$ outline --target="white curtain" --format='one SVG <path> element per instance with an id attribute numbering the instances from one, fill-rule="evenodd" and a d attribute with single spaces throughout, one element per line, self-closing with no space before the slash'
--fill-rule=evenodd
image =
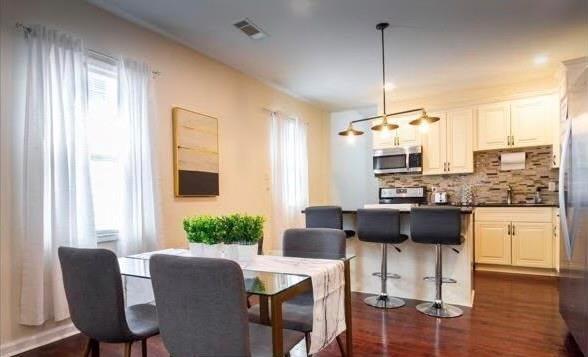
<path id="1" fill-rule="evenodd" d="M 65 297 L 57 251 L 58 246 L 92 247 L 96 245 L 85 131 L 86 73 L 83 47 L 81 41 L 67 34 L 37 26 L 27 36 L 27 69 L 26 102 L 23 144 L 22 184 L 18 200 L 20 213 L 23 217 L 19 230 L 21 237 L 21 256 L 22 276 L 20 322 L 26 325 L 39 325 L 49 320 L 60 320 L 70 317 Z"/>
<path id="2" fill-rule="evenodd" d="M 303 216 L 301 212 L 308 204 L 308 167 L 307 144 L 307 129 L 305 123 L 300 119 L 287 117 L 279 113 L 272 113 L 270 138 L 271 148 L 272 192 L 272 234 L 277 247 L 281 248 L 281 239 L 284 229 L 303 226 Z"/>
<path id="3" fill-rule="evenodd" d="M 121 118 L 125 127 L 125 134 L 128 139 L 123 155 L 123 164 L 125 179 L 123 190 L 123 216 L 119 236 L 119 254 L 127 255 L 149 250 L 155 250 L 159 247 L 157 234 L 156 193 L 154 179 L 154 166 L 152 160 L 152 123 L 150 119 L 151 107 L 151 87 L 152 71 L 148 65 L 129 59 L 122 59 L 120 63 L 119 84 Z"/>

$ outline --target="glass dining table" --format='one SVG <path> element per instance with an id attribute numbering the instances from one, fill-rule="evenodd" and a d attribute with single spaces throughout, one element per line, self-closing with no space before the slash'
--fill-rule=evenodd
<path id="1" fill-rule="evenodd" d="M 258 296 L 260 305 L 260 322 L 272 326 L 272 347 L 274 356 L 284 356 L 283 345 L 283 334 L 282 303 L 312 289 L 312 282 L 309 276 L 287 273 L 272 272 L 249 270 L 246 263 L 241 263 L 243 270 L 245 289 L 248 294 Z M 345 288 L 344 300 L 346 329 L 345 333 L 346 341 L 345 356 L 353 356 L 352 339 L 351 301 L 350 278 L 350 261 L 356 256 L 351 254 L 335 255 L 316 254 L 312 252 L 296 253 L 298 254 L 287 254 L 288 257 L 299 257 L 307 259 L 316 259 L 339 260 L 344 263 Z M 164 251 L 146 253 L 125 257 L 118 258 L 121 275 L 136 278 L 150 279 L 149 259 L 151 255 L 159 253 L 164 254 L 171 254 L 181 256 L 190 256 L 189 251 L 175 249 L 172 253 Z M 287 256 L 283 251 L 273 250 L 264 252 L 264 255 Z"/>

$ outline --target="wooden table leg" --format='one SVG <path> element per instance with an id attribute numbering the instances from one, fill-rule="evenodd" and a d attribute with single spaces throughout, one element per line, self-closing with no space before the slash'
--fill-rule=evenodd
<path id="1" fill-rule="evenodd" d="M 352 324 L 352 316 L 351 301 L 350 264 L 349 260 L 344 261 L 345 279 L 345 304 L 344 302 L 345 308 L 346 334 L 346 345 L 347 357 L 353 357 Z"/>
<path id="2" fill-rule="evenodd" d="M 280 294 L 271 296 L 271 309 L 272 331 L 272 339 L 273 357 L 280 357 L 284 356 L 283 345 L 283 335 L 282 304 L 282 298 Z"/>
<path id="3" fill-rule="evenodd" d="M 265 325 L 269 325 L 270 323 L 269 308 L 269 300 L 267 296 L 260 295 L 259 297 L 260 311 L 260 322 Z"/>

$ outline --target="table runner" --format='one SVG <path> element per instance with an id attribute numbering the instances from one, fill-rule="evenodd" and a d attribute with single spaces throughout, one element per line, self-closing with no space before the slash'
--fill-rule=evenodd
<path id="1" fill-rule="evenodd" d="M 277 256 L 256 256 L 250 263 L 241 263 L 242 269 L 269 272 L 305 275 L 311 277 L 314 303 L 313 312 L 313 326 L 311 337 L 310 355 L 316 353 L 325 347 L 346 329 L 345 320 L 344 295 L 344 286 L 345 282 L 343 262 L 337 260 L 315 259 Z"/>

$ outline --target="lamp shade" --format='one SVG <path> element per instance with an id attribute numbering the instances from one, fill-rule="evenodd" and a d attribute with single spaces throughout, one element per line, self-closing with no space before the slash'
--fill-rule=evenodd
<path id="1" fill-rule="evenodd" d="M 398 128 L 399 126 L 395 124 L 391 123 L 389 123 L 386 116 L 384 116 L 384 118 L 382 122 L 371 127 L 371 130 L 378 131 L 394 130 Z"/>
<path id="2" fill-rule="evenodd" d="M 440 118 L 439 117 L 435 117 L 429 116 L 424 110 L 423 113 L 420 117 L 412 121 L 408 124 L 416 126 L 424 124 L 431 124 L 440 120 Z"/>
<path id="3" fill-rule="evenodd" d="M 338 135 L 343 136 L 358 136 L 364 134 L 364 132 L 353 128 L 352 123 L 350 123 L 346 130 L 342 131 L 339 132 Z"/>

